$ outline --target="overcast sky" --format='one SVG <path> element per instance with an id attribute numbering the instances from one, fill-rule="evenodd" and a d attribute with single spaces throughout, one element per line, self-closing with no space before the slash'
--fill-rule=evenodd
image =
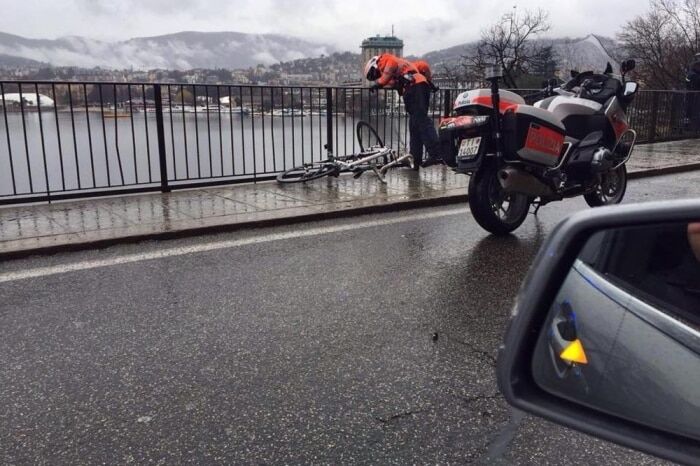
<path id="1" fill-rule="evenodd" d="M 519 10 L 541 8 L 549 11 L 552 29 L 549 35 L 553 37 L 575 37 L 595 33 L 613 37 L 626 22 L 649 8 L 647 0 L 524 0 L 512 1 L 474 0 L 411 0 L 389 1 L 367 0 L 19 0 L 0 0 L 0 31 L 35 38 L 55 38 L 67 35 L 81 35 L 99 39 L 118 40 L 141 36 L 158 35 L 186 30 L 289 34 L 333 45 L 343 50 L 357 51 L 362 38 L 379 33 L 389 33 L 394 23 L 397 35 L 405 40 L 406 54 L 418 54 L 478 39 L 480 30 L 516 4 Z"/>

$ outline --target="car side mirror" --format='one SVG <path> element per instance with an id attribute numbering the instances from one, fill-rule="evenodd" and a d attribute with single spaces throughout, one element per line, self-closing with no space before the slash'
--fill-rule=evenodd
<path id="1" fill-rule="evenodd" d="M 540 250 L 521 288 L 498 361 L 499 386 L 506 399 L 516 407 L 596 436 L 681 463 L 695 463 L 700 457 L 700 200 L 606 207 L 576 214 L 558 225 Z"/>
<path id="2" fill-rule="evenodd" d="M 634 95 L 637 92 L 638 88 L 638 84 L 635 82 L 630 81 L 625 83 L 624 91 L 624 95 L 625 97 Z"/>

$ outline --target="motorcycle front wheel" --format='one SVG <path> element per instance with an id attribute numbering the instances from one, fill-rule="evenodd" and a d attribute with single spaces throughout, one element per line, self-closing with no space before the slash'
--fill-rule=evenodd
<path id="1" fill-rule="evenodd" d="M 529 211 L 530 199 L 525 194 L 515 193 L 506 193 L 501 186 L 497 177 L 498 169 L 492 165 L 485 165 L 471 176 L 468 188 L 468 200 L 473 217 L 481 227 L 495 235 L 505 235 L 517 229 L 525 220 Z"/>
<path id="2" fill-rule="evenodd" d="M 601 206 L 619 204 L 622 200 L 625 194 L 627 185 L 627 172 L 624 164 L 616 169 L 601 174 L 600 182 L 594 190 L 584 195 L 584 199 L 590 207 L 597 207 Z"/>

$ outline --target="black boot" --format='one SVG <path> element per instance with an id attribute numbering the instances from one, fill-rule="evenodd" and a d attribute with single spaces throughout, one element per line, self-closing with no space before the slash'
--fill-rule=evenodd
<path id="1" fill-rule="evenodd" d="M 412 156 L 413 160 L 413 163 L 411 167 L 414 171 L 419 171 L 420 168 L 423 162 L 422 160 L 422 156 L 416 157 L 417 156 Z"/>
<path id="2" fill-rule="evenodd" d="M 442 158 L 436 157 L 428 157 L 427 159 L 422 162 L 421 167 L 426 168 L 433 165 L 444 164 Z"/>

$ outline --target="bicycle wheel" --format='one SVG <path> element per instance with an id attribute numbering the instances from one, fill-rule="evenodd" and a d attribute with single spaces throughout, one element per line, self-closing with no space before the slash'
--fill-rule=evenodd
<path id="1" fill-rule="evenodd" d="M 336 175 L 340 171 L 337 165 L 329 163 L 316 164 L 308 164 L 290 169 L 277 175 L 277 181 L 280 183 L 295 183 L 304 182 L 320 178 L 325 176 Z"/>
<path id="2" fill-rule="evenodd" d="M 357 122 L 356 129 L 357 137 L 361 151 L 364 152 L 373 148 L 384 147 L 384 143 L 373 126 L 363 120 Z"/>

